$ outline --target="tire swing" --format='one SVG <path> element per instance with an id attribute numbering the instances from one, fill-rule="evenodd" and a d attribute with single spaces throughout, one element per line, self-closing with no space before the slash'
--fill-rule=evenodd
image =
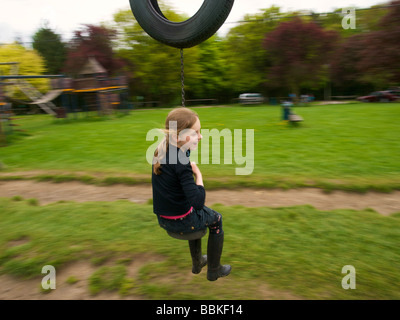
<path id="1" fill-rule="evenodd" d="M 132 12 L 137 21 L 146 33 L 156 40 L 166 45 L 180 49 L 181 55 L 181 71 L 182 93 L 182 106 L 185 107 L 184 88 L 184 70 L 183 49 L 192 47 L 201 43 L 209 38 L 218 31 L 227 18 L 235 0 L 204 0 L 203 4 L 196 14 L 187 20 L 182 22 L 173 22 L 167 19 L 161 11 L 158 4 L 158 0 L 130 0 L 130 4 Z"/>

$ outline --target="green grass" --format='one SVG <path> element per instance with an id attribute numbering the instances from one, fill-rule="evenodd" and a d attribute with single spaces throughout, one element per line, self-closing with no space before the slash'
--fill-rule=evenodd
<path id="1" fill-rule="evenodd" d="M 89 281 L 89 288 L 90 292 L 94 295 L 98 293 L 103 290 L 112 291 L 121 290 L 125 281 L 126 277 L 126 268 L 121 265 L 117 265 L 109 267 L 105 266 L 101 267 L 90 276 Z"/>
<path id="2" fill-rule="evenodd" d="M 81 260 L 91 261 L 96 268 L 89 280 L 88 292 L 95 294 L 103 290 L 114 290 L 123 295 L 139 295 L 148 299 L 263 299 L 263 288 L 270 290 L 269 299 L 286 298 L 288 293 L 292 296 L 309 299 L 399 299 L 400 267 L 400 253 L 397 248 L 400 241 L 400 213 L 389 216 L 383 216 L 371 210 L 357 211 L 347 210 L 319 211 L 309 206 L 303 206 L 273 209 L 264 207 L 257 208 L 214 206 L 224 216 L 225 242 L 222 262 L 232 264 L 233 270 L 230 276 L 212 283 L 207 281 L 204 270 L 200 275 L 190 276 L 191 262 L 187 243 L 169 237 L 158 225 L 151 206 L 134 204 L 127 201 L 78 203 L 72 202 L 62 202 L 39 206 L 28 200 L 0 198 L 0 271 L 18 276 L 37 278 L 40 285 L 41 269 L 44 265 L 53 265 L 57 272 L 70 262 Z M 356 290 L 344 290 L 341 285 L 344 275 L 341 271 L 344 265 L 353 265 L 356 271 Z M 142 259 L 143 264 L 135 277 L 129 276 L 130 263 L 138 257 L 154 255 L 159 259 Z M 207 237 L 202 241 L 205 249 Z M 76 281 L 68 281 L 72 286 Z"/>
<path id="3" fill-rule="evenodd" d="M 307 186 L 318 187 L 328 190 L 340 189 L 363 192 L 369 190 L 388 191 L 400 189 L 400 127 L 397 122 L 400 117 L 400 103 L 380 104 L 376 103 L 302 107 L 294 108 L 305 120 L 298 128 L 287 126 L 280 121 L 281 108 L 271 106 L 212 108 L 196 108 L 204 129 L 255 129 L 254 172 L 249 176 L 235 176 L 235 169 L 245 165 L 224 164 L 223 150 L 221 145 L 221 164 L 206 164 L 200 165 L 208 188 L 238 187 L 290 188 Z M 4 172 L 37 170 L 44 172 L 35 178 L 59 181 L 77 179 L 89 183 L 136 183 L 149 182 L 150 167 L 146 160 L 146 151 L 155 141 L 146 141 L 146 134 L 150 129 L 162 127 L 169 109 L 157 110 L 135 110 L 128 116 L 102 119 L 95 121 L 82 119 L 77 121 L 54 119 L 47 115 L 19 117 L 16 121 L 29 134 L 0 149 L 0 161 Z M 20 178 L 16 176 L 1 179 Z"/>
<path id="4" fill-rule="evenodd" d="M 197 276 L 190 276 L 191 264 L 187 243 L 170 238 L 158 225 L 150 203 L 141 206 L 127 201 L 78 203 L 62 201 L 44 206 L 35 199 L 27 199 L 17 196 L 10 199 L 0 199 L 0 272 L 11 274 L 21 278 L 38 277 L 39 284 L 43 265 L 54 265 L 57 270 L 74 261 L 88 260 L 97 268 L 89 279 L 88 291 L 95 294 L 103 290 L 116 290 L 122 295 L 139 295 L 149 299 L 264 299 L 266 290 L 273 290 L 267 298 L 286 298 L 288 294 L 305 299 L 399 299 L 400 268 L 400 253 L 397 249 L 400 238 L 400 213 L 385 217 L 371 210 L 357 211 L 345 210 L 319 211 L 309 206 L 282 208 L 255 208 L 215 206 L 223 215 L 226 234 L 223 263 L 232 263 L 233 271 L 230 276 L 213 283 L 207 281 L 204 272 Z M 358 104 L 304 107 L 294 109 L 306 120 L 298 127 L 287 126 L 280 121 L 281 108 L 272 106 L 212 108 L 197 108 L 204 129 L 255 129 L 255 169 L 251 176 L 235 176 L 236 165 L 200 164 L 207 189 L 244 187 L 287 188 L 310 186 L 323 188 L 328 191 L 337 189 L 362 192 L 373 190 L 388 192 L 400 188 L 400 125 L 400 104 Z M 16 122 L 27 132 L 15 135 L 8 146 L 0 149 L 0 180 L 28 179 L 23 171 L 31 172 L 28 178 L 44 181 L 62 182 L 76 180 L 86 183 L 106 185 L 115 183 L 136 184 L 150 182 L 150 167 L 145 158 L 147 148 L 155 142 L 145 140 L 148 130 L 162 127 L 169 109 L 159 110 L 135 110 L 129 116 L 101 119 L 55 120 L 48 116 L 20 116 Z M 356 270 L 356 290 L 344 290 L 341 286 L 344 265 L 353 265 Z M 129 273 L 130 263 L 141 258 L 143 264 L 134 279 Z M 71 276 L 67 282 L 73 285 L 78 279 Z M 157 257 L 146 261 L 143 257 Z M 206 248 L 206 236 L 202 244 Z"/>

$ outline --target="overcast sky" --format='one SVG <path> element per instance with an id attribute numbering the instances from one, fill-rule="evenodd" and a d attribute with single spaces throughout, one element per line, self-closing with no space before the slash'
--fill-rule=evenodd
<path id="1" fill-rule="evenodd" d="M 96 24 L 106 21 L 112 21 L 114 13 L 122 9 L 129 9 L 129 0 L 70 0 L 66 1 L 54 0 L 0 0 L 1 5 L 0 14 L 0 43 L 6 43 L 13 42 L 18 36 L 25 42 L 30 42 L 33 35 L 47 20 L 50 28 L 62 35 L 64 40 L 68 40 L 71 36 L 73 31 L 79 28 L 81 24 Z M 284 12 L 292 10 L 305 9 L 311 9 L 315 12 L 328 12 L 338 8 L 349 7 L 364 8 L 387 1 L 383 0 L 338 0 L 332 1 L 320 0 L 236 0 L 231 13 L 221 30 L 223 34 L 233 26 L 232 22 L 239 21 L 248 13 L 257 13 L 261 9 L 268 8 L 272 5 L 278 5 Z M 196 12 L 204 0 L 164 0 L 165 3 L 169 4 L 178 12 L 184 12 L 191 16 Z"/>

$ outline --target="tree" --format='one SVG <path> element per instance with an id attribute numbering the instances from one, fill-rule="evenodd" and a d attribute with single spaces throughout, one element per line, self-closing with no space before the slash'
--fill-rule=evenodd
<path id="1" fill-rule="evenodd" d="M 59 74 L 61 71 L 63 66 L 66 59 L 66 45 L 62 42 L 61 37 L 49 28 L 47 27 L 43 27 L 36 32 L 33 37 L 33 48 L 38 51 L 45 61 L 46 69 L 48 74 Z"/>
<path id="2" fill-rule="evenodd" d="M 84 28 L 74 32 L 74 36 L 69 45 L 66 63 L 63 70 L 67 73 L 74 75 L 80 71 L 89 57 L 95 57 L 100 64 L 105 68 L 110 75 L 113 74 L 122 68 L 124 64 L 121 59 L 116 58 L 113 51 L 113 41 L 116 37 L 116 31 L 102 26 L 88 25 L 84 25 Z"/>
<path id="3" fill-rule="evenodd" d="M 263 43 L 269 59 L 270 65 L 267 71 L 267 85 L 272 86 L 285 87 L 293 93 L 299 95 L 301 88 L 314 89 L 322 87 L 329 80 L 329 55 L 332 51 L 335 45 L 338 36 L 335 31 L 326 31 L 314 22 L 305 22 L 299 18 L 295 18 L 287 22 L 283 22 L 273 31 L 267 34 Z"/>
<path id="4" fill-rule="evenodd" d="M 227 99 L 224 96 L 224 91 L 228 89 L 225 77 L 226 71 L 226 60 L 222 58 L 223 46 L 221 40 L 218 36 L 214 35 L 213 37 L 198 45 L 198 55 L 196 61 L 189 64 L 187 68 L 193 68 L 195 63 L 195 67 L 199 71 L 190 78 L 186 77 L 190 89 L 188 93 L 190 97 L 197 99 L 208 98 L 216 98 L 219 100 Z"/>
<path id="5" fill-rule="evenodd" d="M 147 35 L 134 18 L 130 10 L 121 10 L 115 14 L 114 18 L 119 36 L 120 34 L 118 56 L 128 61 L 133 69 L 131 92 L 135 95 L 140 96 L 144 96 L 146 100 L 157 101 L 165 103 L 180 103 L 181 72 L 180 53 L 178 49 L 167 46 L 153 39 Z M 198 47 L 187 49 L 184 50 L 185 78 L 185 89 L 188 93 L 193 90 L 193 80 L 199 75 L 200 69 L 197 63 L 199 55 L 199 51 Z M 166 7 L 162 5 L 161 8 L 163 12 L 171 21 L 178 21 L 184 19 Z"/>
<path id="6" fill-rule="evenodd" d="M 338 45 L 331 57 L 331 79 L 336 88 L 345 95 L 353 95 L 355 92 L 360 91 L 360 86 L 363 84 L 359 81 L 363 75 L 357 65 L 361 58 L 364 44 L 364 40 L 365 34 L 356 34 L 341 41 Z"/>
<path id="7" fill-rule="evenodd" d="M 45 61 L 36 50 L 28 49 L 16 43 L 12 44 L 0 45 L 0 62 L 18 62 L 18 75 L 42 75 L 46 72 L 45 65 Z M 29 79 L 28 81 L 39 90 L 43 93 L 49 89 L 49 79 Z M 6 94 L 14 98 L 26 100 L 27 98 L 18 88 L 17 86 L 6 86 Z M 14 74 L 13 70 L 12 68 L 17 66 L 3 65 L 0 68 L 2 74 L 7 75 Z"/>
<path id="8" fill-rule="evenodd" d="M 376 90 L 381 90 L 390 85 L 399 85 L 400 79 L 400 1 L 398 0 L 391 3 L 388 9 L 379 9 L 379 12 L 385 12 L 385 15 L 380 15 L 379 21 L 375 23 L 374 29 L 351 36 L 340 43 L 332 58 L 332 77 L 335 84 L 345 90 L 358 89 L 361 87 L 366 87 L 363 91 Z"/>
<path id="9" fill-rule="evenodd" d="M 396 0 L 391 3 L 388 13 L 378 22 L 379 30 L 370 32 L 363 37 L 362 49 L 360 51 L 360 58 L 357 64 L 357 68 L 362 72 L 361 81 L 373 84 L 376 89 L 380 89 L 390 85 L 398 85 L 400 82 L 400 0 Z"/>
<path id="10" fill-rule="evenodd" d="M 379 5 L 371 6 L 371 8 L 361 9 L 355 9 L 356 27 L 355 29 L 344 29 L 342 25 L 343 18 L 347 13 L 343 14 L 342 9 L 337 9 L 333 12 L 321 15 L 313 14 L 312 16 L 312 20 L 319 24 L 322 27 L 327 30 L 333 30 L 339 33 L 341 37 L 345 38 L 350 37 L 356 34 L 364 33 L 372 31 L 377 30 L 379 21 L 382 16 L 386 14 L 387 10 L 384 3 L 383 5 Z"/>
<path id="11" fill-rule="evenodd" d="M 268 61 L 266 53 L 263 47 L 263 41 L 265 34 L 272 31 L 278 26 L 279 22 L 284 16 L 280 11 L 279 7 L 274 6 L 265 10 L 261 13 L 252 15 L 246 15 L 243 22 L 230 30 L 224 42 L 223 57 L 225 61 L 227 72 L 226 76 L 230 87 L 237 93 L 251 91 L 261 91 L 265 82 L 266 65 L 268 65 Z"/>

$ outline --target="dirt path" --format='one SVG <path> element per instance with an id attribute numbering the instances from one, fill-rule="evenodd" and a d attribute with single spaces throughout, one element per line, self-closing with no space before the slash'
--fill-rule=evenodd
<path id="1" fill-rule="evenodd" d="M 389 215 L 396 212 L 400 212 L 400 191 L 387 194 L 383 193 L 370 192 L 365 194 L 350 193 L 337 191 L 328 194 L 318 189 L 306 188 L 283 191 L 279 190 L 257 190 L 249 189 L 227 190 L 217 190 L 207 191 L 207 205 L 211 206 L 216 203 L 227 205 L 241 205 L 251 207 L 265 206 L 274 207 L 281 207 L 308 204 L 320 210 L 342 209 L 342 208 L 359 210 L 370 208 L 384 215 Z M 123 185 L 101 186 L 83 184 L 79 182 L 54 183 L 48 182 L 37 182 L 30 180 L 19 180 L 17 181 L 0 181 L 0 197 L 22 196 L 24 198 L 36 198 L 43 205 L 61 200 L 65 200 L 81 202 L 88 201 L 111 201 L 123 199 L 138 203 L 145 203 L 152 198 L 151 185 L 139 185 L 133 186 Z"/>

